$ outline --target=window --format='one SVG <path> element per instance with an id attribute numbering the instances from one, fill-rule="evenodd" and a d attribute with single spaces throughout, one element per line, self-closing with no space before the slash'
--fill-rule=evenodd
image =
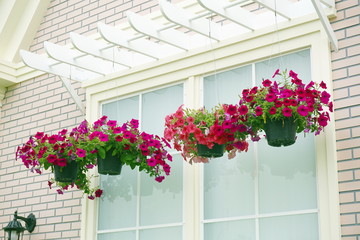
<path id="1" fill-rule="evenodd" d="M 268 146 L 265 140 L 250 145 L 248 153 L 239 153 L 235 159 L 228 160 L 226 155 L 220 159 L 213 159 L 210 164 L 205 164 L 203 172 L 203 212 L 202 216 L 203 230 L 203 239 L 209 240 L 228 239 L 243 239 L 276 240 L 301 239 L 314 240 L 319 239 L 318 228 L 318 221 L 315 142 L 313 134 L 308 134 L 305 138 L 300 134 L 296 143 L 292 146 L 278 148 Z M 261 84 L 262 77 L 271 77 L 274 71 L 285 62 L 288 69 L 294 69 L 305 82 L 310 80 L 310 54 L 309 49 L 278 58 L 265 61 L 206 77 L 204 81 L 204 105 L 209 108 L 219 103 L 237 103 L 242 89 Z"/>
<path id="2" fill-rule="evenodd" d="M 104 197 L 99 201 L 98 214 L 98 230 L 97 232 L 98 240 L 124 239 L 129 240 L 151 240 L 155 234 L 159 240 L 167 240 L 169 235 L 175 240 L 182 240 L 182 205 L 183 187 L 182 160 L 178 154 L 172 154 L 174 158 L 173 161 L 171 175 L 167 177 L 163 183 L 159 184 L 152 178 L 147 175 L 132 170 L 124 165 L 120 176 L 101 176 L 100 183 L 105 192 Z M 183 84 L 156 90 L 117 100 L 118 101 L 103 104 L 102 113 L 112 119 L 118 120 L 121 123 L 133 118 L 140 119 L 141 129 L 146 132 L 162 136 L 164 120 L 165 116 L 182 104 L 183 94 Z"/>
<path id="3" fill-rule="evenodd" d="M 322 135 L 315 137 L 310 134 L 304 138 L 300 133 L 295 145 L 279 149 L 267 146 L 265 141 L 252 144 L 248 152 L 239 154 L 236 159 L 228 160 L 227 156 L 212 160 L 210 164 L 189 164 L 184 162 L 180 156 L 175 154 L 171 176 L 159 185 L 153 179 L 124 167 L 122 174 L 118 177 L 101 177 L 101 184 L 111 190 L 99 201 L 83 201 L 84 218 L 81 236 L 85 240 L 129 239 L 140 240 L 157 238 L 164 239 L 195 240 L 230 239 L 278 240 L 285 239 L 304 239 L 335 240 L 339 239 L 339 220 L 336 160 L 334 126 L 333 120 Z M 322 32 L 310 21 L 299 25 L 280 30 L 282 58 L 270 58 L 275 54 L 267 33 L 256 35 L 256 42 L 252 36 L 212 45 L 213 49 L 201 49 L 126 72 L 87 85 L 87 116 L 89 120 L 96 120 L 101 112 L 118 121 L 123 121 L 133 118 L 139 118 L 142 130 L 162 135 L 165 114 L 173 113 L 183 103 L 187 106 L 196 108 L 204 105 L 209 108 L 220 102 L 229 103 L 237 102 L 241 89 L 260 84 L 262 77 L 271 77 L 275 69 L 284 67 L 298 72 L 303 80 L 325 81 L 331 89 L 330 53 L 326 39 L 322 37 Z"/>

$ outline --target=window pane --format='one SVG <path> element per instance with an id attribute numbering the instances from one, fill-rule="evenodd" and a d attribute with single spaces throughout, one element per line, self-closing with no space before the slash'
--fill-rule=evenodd
<path id="1" fill-rule="evenodd" d="M 168 239 L 175 240 L 181 240 L 182 238 L 182 227 L 167 227 L 165 228 L 152 229 L 142 230 L 140 232 L 140 240 L 170 240 Z"/>
<path id="2" fill-rule="evenodd" d="M 260 213 L 267 213 L 289 211 L 296 210 L 313 209 L 317 209 L 316 184 L 315 147 L 314 137 L 311 133 L 305 138 L 300 134 L 295 144 L 287 147 L 272 147 L 268 146 L 265 139 L 259 142 L 259 194 Z"/>
<path id="3" fill-rule="evenodd" d="M 176 111 L 179 106 L 183 103 L 183 84 L 161 89 L 144 94 L 142 100 L 142 129 L 147 132 L 161 136 L 163 136 L 165 120 L 166 115 L 170 114 Z"/>
<path id="4" fill-rule="evenodd" d="M 252 84 L 251 81 L 251 65 L 242 67 L 210 76 L 204 78 L 204 105 L 208 108 L 212 108 L 220 103 L 224 103 L 231 104 L 238 103 L 239 99 L 239 95 L 242 89 L 246 88 L 250 88 Z"/>
<path id="5" fill-rule="evenodd" d="M 122 170 L 121 175 L 117 176 L 101 175 L 101 188 L 104 190 L 103 197 L 100 198 L 99 211 L 98 230 L 107 230 L 121 228 L 132 227 L 136 225 L 136 221 L 137 187 L 136 185 L 137 181 L 137 171 L 131 170 L 128 166 L 123 166 Z"/>
<path id="6" fill-rule="evenodd" d="M 204 239 L 207 240 L 220 240 L 218 239 L 225 240 L 256 240 L 255 227 L 255 220 L 242 220 L 240 221 L 233 221 L 214 223 L 209 223 L 205 224 L 205 231 Z"/>
<path id="7" fill-rule="evenodd" d="M 304 83 L 311 81 L 311 77 L 310 54 L 310 50 L 308 49 L 302 51 L 275 58 L 260 62 L 255 64 L 256 72 L 256 85 L 260 85 L 263 78 L 268 78 L 270 79 L 276 70 L 276 69 L 280 69 L 282 71 L 286 69 L 289 71 L 292 70 L 299 74 L 299 78 L 303 80 Z"/>
<path id="8" fill-rule="evenodd" d="M 154 179 L 145 174 L 141 174 L 141 191 L 140 204 L 141 208 L 140 217 L 140 225 L 149 225 L 182 222 L 182 187 L 183 182 L 182 177 L 183 173 L 182 168 L 183 159 L 179 154 L 173 156 L 173 161 L 171 165 L 171 174 L 165 178 L 165 180 L 161 183 L 156 182 Z"/>
<path id="9" fill-rule="evenodd" d="M 221 158 L 212 159 L 209 164 L 204 164 L 204 219 L 209 219 L 250 215 L 255 214 L 255 199 L 254 188 L 255 184 L 254 177 L 254 164 L 253 157 L 254 157 L 252 144 L 249 145 L 250 152 L 237 154 L 236 158 L 230 160 L 225 156 Z"/>
<path id="10" fill-rule="evenodd" d="M 110 120 L 116 120 L 121 124 L 134 118 L 134 119 L 138 119 L 139 117 L 139 97 L 137 96 L 119 100 L 114 102 L 108 103 L 102 105 L 102 114 L 109 117 Z"/>
<path id="11" fill-rule="evenodd" d="M 135 231 L 130 231 L 126 232 L 120 232 L 114 233 L 98 234 L 98 240 L 118 240 L 123 239 L 130 240 L 134 240 L 136 239 L 136 235 Z"/>
<path id="12" fill-rule="evenodd" d="M 306 214 L 302 215 L 285 216 L 277 217 L 272 217 L 260 219 L 259 225 L 260 231 L 260 240 L 306 240 L 318 240 L 318 231 L 317 214 Z"/>

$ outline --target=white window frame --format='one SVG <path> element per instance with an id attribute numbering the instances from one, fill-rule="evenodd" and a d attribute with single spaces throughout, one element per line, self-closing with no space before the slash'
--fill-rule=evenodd
<path id="1" fill-rule="evenodd" d="M 217 71 L 221 71 L 263 60 L 279 55 L 310 48 L 311 68 L 312 80 L 316 82 L 325 81 L 331 92 L 332 86 L 331 61 L 331 54 L 328 40 L 320 22 L 315 15 L 311 15 L 279 25 L 275 33 L 273 27 L 247 34 L 187 52 L 152 63 L 114 74 L 82 84 L 86 89 L 86 97 L 87 101 L 86 116 L 89 121 L 95 121 L 100 115 L 100 104 L 105 101 L 164 86 L 184 81 L 184 104 L 189 107 L 198 108 L 201 102 L 202 95 L 201 76 L 213 73 L 215 65 Z M 334 118 L 332 114 L 332 120 L 326 128 L 324 133 L 316 137 L 317 153 L 317 173 L 320 240 L 340 240 L 339 198 L 335 139 L 335 123 Z M 194 165 L 184 164 L 184 199 L 183 203 L 184 215 L 183 240 L 201 240 L 201 186 L 202 168 L 201 164 Z M 97 218 L 97 201 L 91 201 L 84 198 L 83 202 L 81 236 L 82 240 L 96 240 Z M 279 43 L 274 43 L 274 38 L 278 39 Z M 194 92 L 193 89 L 200 89 Z"/>

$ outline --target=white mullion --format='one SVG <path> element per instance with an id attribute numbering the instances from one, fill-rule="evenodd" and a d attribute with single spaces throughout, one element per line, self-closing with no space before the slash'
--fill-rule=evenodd
<path id="1" fill-rule="evenodd" d="M 100 234 L 113 233 L 122 232 L 135 231 L 140 230 L 155 229 L 173 227 L 178 227 L 183 225 L 182 221 L 181 223 L 177 223 L 165 224 L 152 225 L 137 227 L 138 226 L 132 227 L 122 228 L 118 229 L 104 230 L 98 230 L 97 233 Z"/>
<path id="2" fill-rule="evenodd" d="M 199 200 L 198 200 L 200 212 L 199 218 L 200 222 L 200 228 L 197 229 L 198 232 L 197 235 L 199 239 L 204 240 L 204 213 L 204 205 L 205 201 L 204 196 L 204 168 L 203 164 L 201 165 L 196 165 L 198 166 L 197 171 L 198 174 L 199 172 L 199 177 L 198 184 L 200 184 L 199 191 L 201 191 L 199 194 Z M 199 98 L 198 98 L 196 103 L 198 107 L 200 106 L 204 106 L 204 78 L 202 75 L 201 79 L 198 79 L 199 87 Z"/>
<path id="3" fill-rule="evenodd" d="M 318 209 L 308 209 L 306 210 L 299 210 L 282 212 L 272 213 L 262 214 L 254 215 L 250 215 L 234 217 L 230 217 L 220 218 L 205 220 L 202 222 L 207 223 L 213 223 L 233 221 L 246 220 L 254 219 L 259 218 L 257 219 L 275 217 L 288 216 L 301 215 L 314 213 L 318 213 Z"/>
<path id="4" fill-rule="evenodd" d="M 139 234 L 140 226 L 140 216 L 141 200 L 140 202 L 141 196 L 141 190 L 140 192 L 141 184 L 141 174 L 138 170 L 137 177 L 137 201 L 136 220 L 136 225 L 135 230 L 136 236 L 136 240 L 140 240 L 140 232 Z M 142 112 L 143 114 L 142 107 L 142 94 L 139 94 L 139 107 L 138 112 L 139 128 L 141 131 L 142 127 Z"/>
<path id="5" fill-rule="evenodd" d="M 254 186 L 255 190 L 254 188 L 255 197 L 254 195 L 255 201 L 255 239 L 258 240 L 260 239 L 259 232 L 259 169 L 258 150 L 258 145 L 255 141 L 253 145 L 254 147 Z M 256 86 L 256 66 L 253 62 L 252 67 L 252 86 Z"/>

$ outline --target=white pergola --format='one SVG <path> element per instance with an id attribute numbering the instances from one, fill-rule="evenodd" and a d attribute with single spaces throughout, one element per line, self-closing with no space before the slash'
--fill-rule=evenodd
<path id="1" fill-rule="evenodd" d="M 223 41 L 232 37 L 255 32 L 267 27 L 274 26 L 274 32 L 279 23 L 290 21 L 303 16 L 316 13 L 320 20 L 334 50 L 337 51 L 338 47 L 337 40 L 328 20 L 328 15 L 335 12 L 334 0 L 195 0 L 188 0 L 175 5 L 163 0 L 159 0 L 161 14 L 144 16 L 131 12 L 127 13 L 128 24 L 118 27 L 110 26 L 102 23 L 98 24 L 98 35 L 91 37 L 87 37 L 74 33 L 70 33 L 71 45 L 61 46 L 48 42 L 44 42 L 46 54 L 36 54 L 20 49 L 20 54 L 24 63 L 31 68 L 59 76 L 81 111 L 85 112 L 82 102 L 72 87 L 70 79 L 82 82 L 95 79 L 113 73 L 129 69 L 147 63 L 156 61 L 201 47 L 208 46 L 214 43 Z M 263 9 L 253 12 L 248 7 L 255 3 Z"/>

